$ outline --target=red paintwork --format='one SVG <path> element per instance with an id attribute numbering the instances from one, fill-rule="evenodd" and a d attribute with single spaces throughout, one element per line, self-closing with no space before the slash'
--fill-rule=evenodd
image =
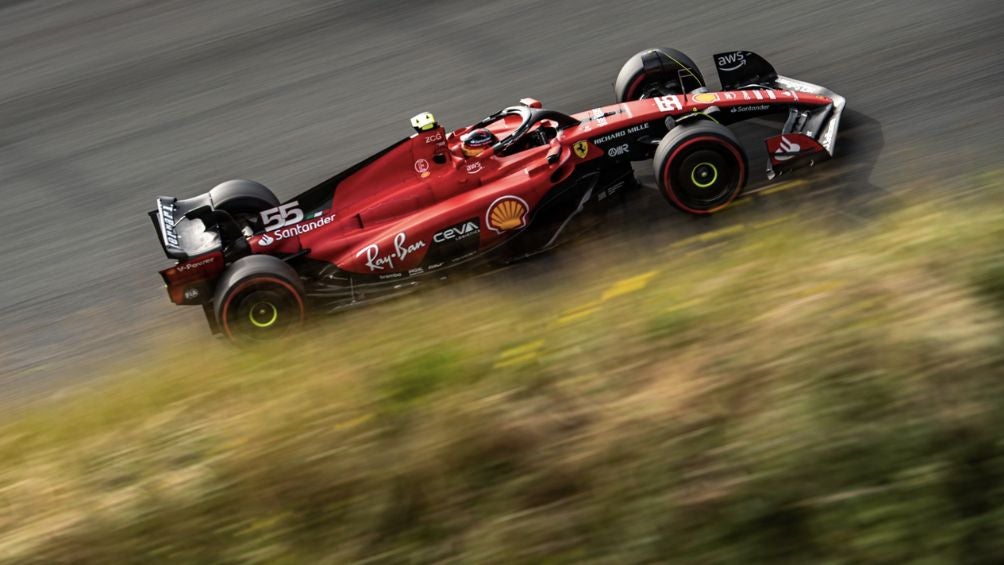
<path id="1" fill-rule="evenodd" d="M 407 271 L 419 265 L 430 246 L 434 233 L 472 218 L 480 218 L 479 248 L 483 250 L 502 242 L 518 230 L 499 231 L 488 229 L 485 218 L 492 203 L 505 196 L 519 197 L 532 210 L 556 183 L 570 176 L 576 165 L 605 155 L 591 140 L 670 116 L 677 118 L 716 106 L 724 113 L 742 113 L 743 108 L 797 104 L 812 107 L 832 103 L 829 98 L 798 92 L 779 90 L 747 90 L 660 97 L 610 105 L 573 115 L 582 124 L 562 130 L 549 146 L 536 147 L 500 158 L 489 149 L 476 158 L 465 158 L 459 149 L 459 137 L 468 127 L 448 133 L 441 127 L 415 134 L 338 184 L 331 206 L 318 217 L 250 238 L 253 253 L 292 253 L 308 248 L 310 258 L 332 263 L 345 272 L 369 275 L 382 275 Z M 510 116 L 487 127 L 502 139 L 521 123 L 518 116 Z M 579 157 L 572 146 L 581 141 L 589 141 L 586 156 Z M 560 158 L 548 164 L 546 156 L 557 152 Z M 437 163 L 435 155 L 445 156 L 445 162 Z"/>
<path id="2" fill-rule="evenodd" d="M 790 133 L 766 138 L 765 144 L 773 166 L 783 165 L 795 159 L 799 159 L 813 155 L 825 153 L 825 148 L 815 140 L 803 134 L 795 133 Z"/>
<path id="3" fill-rule="evenodd" d="M 185 290 L 201 282 L 208 282 L 214 280 L 223 272 L 225 265 L 224 257 L 222 252 L 217 251 L 203 255 L 196 256 L 159 272 L 167 285 L 169 296 L 174 303 L 179 305 L 187 303 L 183 296 Z"/>

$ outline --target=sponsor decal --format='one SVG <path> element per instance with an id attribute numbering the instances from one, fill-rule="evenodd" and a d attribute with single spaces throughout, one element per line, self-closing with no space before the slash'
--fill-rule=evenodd
<path id="1" fill-rule="evenodd" d="M 412 276 L 424 273 L 426 271 L 421 267 L 417 268 L 409 269 L 408 274 L 410 276 Z"/>
<path id="2" fill-rule="evenodd" d="M 391 279 L 401 278 L 403 275 L 400 273 L 391 273 L 389 274 L 385 274 L 381 275 L 380 274 L 378 278 L 382 280 Z"/>
<path id="3" fill-rule="evenodd" d="M 600 144 L 622 137 L 626 135 L 640 132 L 646 130 L 651 126 L 647 123 L 644 123 L 604 136 L 602 136 L 593 140 L 595 144 Z"/>
<path id="4" fill-rule="evenodd" d="M 602 127 L 608 125 L 605 112 L 601 109 L 598 108 L 591 110 L 591 115 L 598 125 Z"/>
<path id="5" fill-rule="evenodd" d="M 654 98 L 658 108 L 660 111 L 664 112 L 683 111 L 683 105 L 680 99 L 677 95 L 668 95 Z"/>
<path id="6" fill-rule="evenodd" d="M 355 254 L 356 257 L 365 256 L 366 260 L 365 264 L 371 271 L 384 270 L 385 267 L 393 269 L 395 261 L 404 261 L 405 258 L 421 248 L 425 247 L 425 243 L 421 241 L 409 244 L 407 241 L 407 236 L 404 232 L 400 232 L 393 238 L 393 248 L 390 253 L 385 254 L 381 253 L 380 245 L 376 243 L 368 245 Z"/>
<path id="7" fill-rule="evenodd" d="M 691 96 L 691 100 L 696 103 L 709 104 L 716 103 L 719 99 L 716 93 L 699 93 Z"/>
<path id="8" fill-rule="evenodd" d="M 583 140 L 576 142 L 573 146 L 573 150 L 576 155 L 581 159 L 585 158 L 588 153 L 588 141 Z"/>
<path id="9" fill-rule="evenodd" d="M 529 206 L 525 200 L 515 196 L 507 195 L 497 199 L 488 207 L 485 218 L 486 225 L 493 231 L 497 233 L 519 229 L 525 227 Z"/>
<path id="10" fill-rule="evenodd" d="M 717 58 L 716 63 L 719 70 L 726 71 L 733 71 L 740 68 L 746 64 L 745 56 L 743 52 L 735 52 L 728 54 L 724 54 L 718 57 Z"/>
<path id="11" fill-rule="evenodd" d="M 724 97 L 728 100 L 733 100 L 737 99 L 738 95 L 736 93 L 732 92 L 726 92 L 722 94 L 724 95 Z"/>
<path id="12" fill-rule="evenodd" d="M 768 105 L 760 105 L 758 106 L 744 106 L 734 107 L 730 109 L 730 113 L 739 113 L 746 112 L 763 111 L 768 109 L 771 107 Z"/>
<path id="13" fill-rule="evenodd" d="M 280 241 L 298 235 L 306 233 L 318 228 L 329 224 L 333 222 L 335 218 L 335 213 L 327 216 L 315 219 L 268 233 L 264 233 L 257 242 L 261 246 L 266 246 L 270 245 L 275 241 Z"/>
<path id="14" fill-rule="evenodd" d="M 177 266 L 176 269 L 177 272 L 184 272 L 199 268 L 214 263 L 216 260 L 216 256 L 211 256 L 207 258 L 200 261 L 185 264 Z"/>
<path id="15" fill-rule="evenodd" d="M 778 161 L 786 161 L 791 159 L 800 151 L 801 146 L 791 141 L 782 135 L 780 143 L 777 151 L 775 151 L 774 159 Z"/>
<path id="16" fill-rule="evenodd" d="M 476 217 L 445 229 L 434 234 L 433 241 L 437 243 L 441 243 L 449 241 L 458 241 L 480 233 L 479 226 Z"/>
<path id="17" fill-rule="evenodd" d="M 436 132 L 435 134 L 429 135 L 425 137 L 425 142 L 426 144 L 443 141 L 443 136 L 442 132 Z"/>
<path id="18" fill-rule="evenodd" d="M 198 288 L 191 287 L 184 290 L 183 296 L 185 300 L 194 300 L 200 296 L 200 292 Z"/>
<path id="19" fill-rule="evenodd" d="M 415 161 L 414 166 L 415 171 L 420 174 L 423 178 L 429 175 L 429 171 L 430 167 L 429 163 L 426 159 L 422 158 Z"/>
<path id="20" fill-rule="evenodd" d="M 175 221 L 173 216 L 174 212 L 174 204 L 165 204 L 162 200 L 158 199 L 158 206 L 162 220 L 161 225 L 164 232 L 164 238 L 167 245 L 178 249 L 180 242 L 175 229 Z"/>
<path id="21" fill-rule="evenodd" d="M 627 134 L 626 130 L 622 130 L 594 139 L 593 142 L 597 144 L 601 144 L 624 136 Z"/>
<path id="22" fill-rule="evenodd" d="M 298 223 L 304 219 L 303 211 L 298 206 L 298 201 L 293 201 L 277 207 L 262 211 L 260 215 L 265 231 L 273 231 L 292 224 Z"/>
<path id="23" fill-rule="evenodd" d="M 469 174 L 477 174 L 483 170 L 483 164 L 479 161 L 472 163 L 468 163 L 466 166 L 466 172 Z"/>
<path id="24" fill-rule="evenodd" d="M 629 152 L 629 144 L 622 144 L 611 148 L 606 152 L 611 157 L 616 157 L 624 154 Z"/>

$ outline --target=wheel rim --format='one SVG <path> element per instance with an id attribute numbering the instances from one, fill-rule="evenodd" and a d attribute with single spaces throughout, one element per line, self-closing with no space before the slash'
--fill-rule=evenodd
<path id="1" fill-rule="evenodd" d="M 250 281 L 236 287 L 227 299 L 221 318 L 227 335 L 238 341 L 267 341 L 280 338 L 302 324 L 304 317 L 303 303 L 296 291 L 285 281 L 270 278 Z"/>
<path id="2" fill-rule="evenodd" d="M 254 304 L 250 309 L 249 314 L 249 320 L 254 327 L 263 329 L 270 327 L 277 321 L 279 316 L 277 307 L 270 302 L 263 301 Z"/>
<path id="3" fill-rule="evenodd" d="M 707 137 L 685 143 L 673 153 L 666 163 L 663 173 L 663 184 L 669 197 L 680 206 L 692 212 L 703 213 L 713 211 L 729 203 L 739 193 L 744 177 L 744 164 L 738 151 L 725 142 L 713 137 Z"/>
<path id="4" fill-rule="evenodd" d="M 704 189 L 713 185 L 718 177 L 718 169 L 713 163 L 703 162 L 695 166 L 691 172 L 691 182 L 698 188 Z"/>

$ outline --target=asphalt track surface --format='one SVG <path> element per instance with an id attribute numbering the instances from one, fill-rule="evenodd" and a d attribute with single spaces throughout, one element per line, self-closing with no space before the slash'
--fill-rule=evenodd
<path id="1" fill-rule="evenodd" d="M 730 224 L 741 213 L 818 215 L 821 221 L 869 222 L 869 215 L 921 191 L 939 191 L 940 181 L 1002 164 L 1004 4 L 994 0 L 951 2 L 926 0 L 848 2 L 767 0 L 760 2 L 437 2 L 354 0 L 100 0 L 0 0 L 0 265 L 0 399 L 22 399 L 88 379 L 106 363 L 127 364 L 155 347 L 171 348 L 171 340 L 157 338 L 172 326 L 206 332 L 199 309 L 172 307 L 155 272 L 166 265 L 146 214 L 157 194 L 191 196 L 236 176 L 261 180 L 284 199 L 409 134 L 408 117 L 429 109 L 451 130 L 528 95 L 556 109 L 572 113 L 611 102 L 614 76 L 625 58 L 646 47 L 667 46 L 684 50 L 713 78 L 712 53 L 740 48 L 759 52 L 786 75 L 830 87 L 849 100 L 837 159 L 818 168 L 823 177 L 807 190 L 785 192 L 756 205 L 757 210 L 698 221 L 671 210 L 649 189 L 627 203 L 618 223 L 594 236 L 598 246 L 629 233 L 654 245 Z M 640 181 L 652 186 L 648 165 L 638 167 Z M 757 144 L 755 127 L 742 132 Z"/>

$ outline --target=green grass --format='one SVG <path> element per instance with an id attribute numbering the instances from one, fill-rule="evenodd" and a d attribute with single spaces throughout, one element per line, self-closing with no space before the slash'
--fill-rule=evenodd
<path id="1" fill-rule="evenodd" d="M 188 334 L 172 339 L 195 352 L 189 357 L 161 357 L 73 397 L 39 406 L 3 425 L 0 448 L 0 559 L 11 562 L 456 562 L 501 563 L 653 562 L 722 563 L 1000 562 L 1004 554 L 1004 251 L 1004 206 L 914 205 L 857 229 L 828 230 L 792 220 L 655 249 L 644 259 L 632 259 L 632 243 L 596 252 L 589 270 L 569 268 L 560 285 L 506 283 L 490 276 L 340 316 L 313 329 L 304 343 L 248 355 Z"/>

